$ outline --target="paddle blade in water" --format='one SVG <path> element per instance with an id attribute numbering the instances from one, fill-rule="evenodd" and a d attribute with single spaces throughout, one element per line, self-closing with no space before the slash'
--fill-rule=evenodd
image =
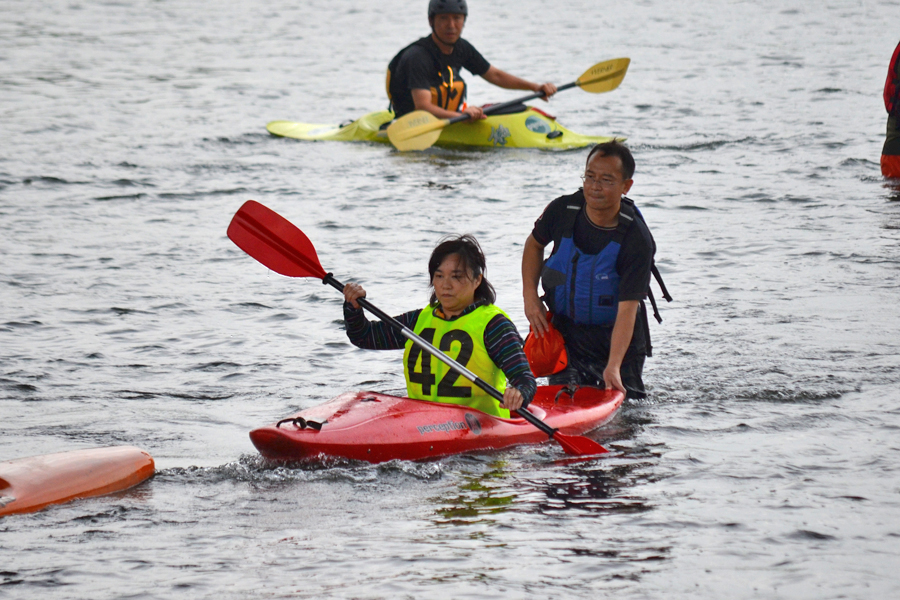
<path id="1" fill-rule="evenodd" d="M 611 91 L 618 87 L 624 78 L 630 63 L 630 58 L 619 58 L 602 62 L 595 65 L 589 69 L 577 79 L 577 83 L 580 88 L 584 90 L 593 93 L 599 93 Z"/>
<path id="2" fill-rule="evenodd" d="M 551 438 L 555 440 L 561 445 L 566 453 L 570 455 L 579 456 L 597 455 L 601 454 L 608 453 L 607 449 L 595 441 L 583 436 L 572 436 L 561 434 L 557 430 Z"/>
<path id="3" fill-rule="evenodd" d="M 449 124 L 449 119 L 439 119 L 426 111 L 418 110 L 407 114 L 393 122 L 387 129 L 387 134 L 390 141 L 398 150 L 405 151 L 423 150 L 432 146 L 440 136 L 442 129 Z"/>
<path id="4" fill-rule="evenodd" d="M 234 243 L 248 254 L 270 269 L 280 274 L 293 277 L 315 277 L 322 280 L 326 274 L 319 262 L 314 246 L 303 232 L 287 220 L 258 202 L 249 199 L 235 214 L 227 230 L 227 235 Z"/>

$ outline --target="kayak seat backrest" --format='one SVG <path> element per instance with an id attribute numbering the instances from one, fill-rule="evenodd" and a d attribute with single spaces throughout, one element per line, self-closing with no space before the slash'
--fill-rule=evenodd
<path id="1" fill-rule="evenodd" d="M 491 116 L 512 114 L 523 112 L 531 108 L 523 103 L 518 103 L 491 113 L 490 113 Z M 483 106 L 483 108 L 487 108 L 492 105 L 488 104 Z"/>

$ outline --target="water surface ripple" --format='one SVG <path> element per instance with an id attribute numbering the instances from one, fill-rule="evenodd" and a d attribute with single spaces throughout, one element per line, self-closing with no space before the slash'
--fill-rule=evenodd
<path id="1" fill-rule="evenodd" d="M 271 119 L 337 123 L 383 107 L 383 68 L 400 46 L 427 32 L 424 0 L 199 3 L 8 0 L 0 28 L 0 411 L 0 459 L 116 444 L 140 445 L 157 458 L 158 475 L 132 491 L 0 520 L 0 597 L 7 598 L 733 598 L 897 598 L 900 543 L 900 307 L 900 191 L 885 184 L 877 169 L 885 121 L 880 92 L 897 33 L 895 2 L 640 2 L 615 5 L 471 2 L 467 36 L 495 65 L 533 79 L 569 82 L 597 60 L 630 55 L 633 63 L 620 89 L 605 95 L 563 92 L 547 108 L 575 131 L 627 136 L 639 162 L 632 193 L 656 235 L 660 268 L 677 302 L 662 307 L 665 323 L 653 327 L 655 355 L 647 364 L 648 401 L 627 403 L 613 423 L 591 434 L 614 451 L 602 461 L 572 462 L 553 444 L 422 463 L 273 465 L 259 458 L 246 435 L 250 429 L 353 389 L 402 390 L 400 354 L 361 352 L 348 345 L 341 329 L 340 299 L 330 288 L 269 273 L 229 242 L 224 232 L 236 208 L 253 197 L 299 224 L 315 242 L 324 266 L 340 279 L 362 281 L 377 305 L 395 314 L 426 302 L 425 256 L 443 234 L 469 232 L 481 239 L 501 304 L 525 333 L 518 267 L 523 241 L 546 202 L 575 189 L 586 152 L 432 150 L 407 156 L 380 145 L 304 143 L 269 137 L 263 126 Z M 471 80 L 471 100 L 494 103 L 518 96 Z"/>

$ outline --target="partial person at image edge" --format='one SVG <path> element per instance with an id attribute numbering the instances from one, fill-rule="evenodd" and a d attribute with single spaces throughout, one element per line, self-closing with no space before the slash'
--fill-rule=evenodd
<path id="1" fill-rule="evenodd" d="M 482 107 L 466 105 L 466 84 L 461 75 L 462 67 L 501 88 L 545 92 L 544 100 L 556 93 L 556 86 L 551 83 L 538 84 L 519 78 L 493 66 L 461 35 L 468 15 L 466 0 L 430 0 L 428 7 L 428 18 L 432 33 L 402 49 L 390 62 L 387 73 L 386 88 L 396 119 L 415 110 L 426 110 L 439 119 L 452 118 L 462 113 L 469 115 L 472 120 L 484 117 Z"/>
<path id="2" fill-rule="evenodd" d="M 883 95 L 886 109 L 889 115 L 887 123 L 886 139 L 882 150 L 881 163 L 882 174 L 886 177 L 895 178 L 900 178 L 900 44 L 899 42 L 893 53 L 889 67 Z"/>

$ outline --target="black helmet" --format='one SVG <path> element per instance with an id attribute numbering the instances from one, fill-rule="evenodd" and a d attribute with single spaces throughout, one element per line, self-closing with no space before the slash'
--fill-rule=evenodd
<path id="1" fill-rule="evenodd" d="M 466 0 L 430 0 L 428 8 L 428 18 L 430 19 L 439 14 L 462 14 L 467 16 L 468 12 Z"/>

